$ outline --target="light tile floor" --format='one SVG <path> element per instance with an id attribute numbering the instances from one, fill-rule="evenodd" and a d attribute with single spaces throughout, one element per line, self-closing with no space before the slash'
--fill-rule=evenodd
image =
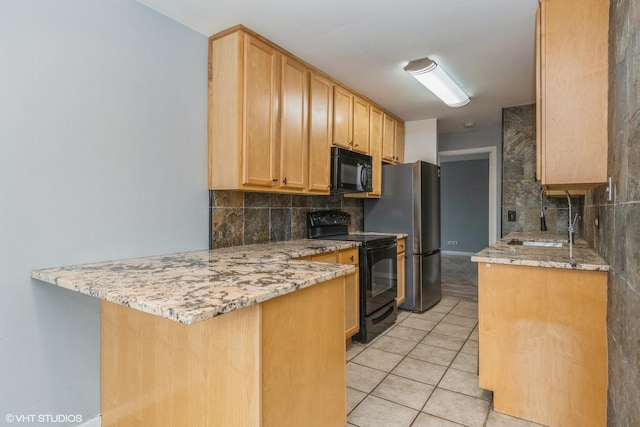
<path id="1" fill-rule="evenodd" d="M 444 297 L 438 305 L 423 313 L 400 312 L 396 324 L 367 345 L 352 342 L 347 349 L 347 409 L 349 426 L 370 427 L 531 427 L 540 425 L 492 411 L 492 392 L 478 388 L 478 353 L 477 302 Z"/>

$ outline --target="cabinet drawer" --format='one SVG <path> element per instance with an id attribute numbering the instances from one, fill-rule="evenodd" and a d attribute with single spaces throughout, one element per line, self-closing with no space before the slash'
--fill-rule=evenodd
<path id="1" fill-rule="evenodd" d="M 334 252 L 330 252 L 332 253 L 327 253 L 315 255 L 310 257 L 306 257 L 303 259 L 317 262 L 337 263 L 336 257 L 336 253 Z"/>
<path id="2" fill-rule="evenodd" d="M 357 247 L 352 249 L 344 250 L 340 252 L 339 253 L 339 261 L 337 261 L 341 264 L 350 264 L 356 266 L 358 266 L 358 251 Z"/>

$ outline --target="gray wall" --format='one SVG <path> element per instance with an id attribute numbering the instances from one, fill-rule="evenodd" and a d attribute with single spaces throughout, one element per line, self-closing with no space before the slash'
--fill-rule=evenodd
<path id="1" fill-rule="evenodd" d="M 462 150 L 481 147 L 496 147 L 497 155 L 496 164 L 502 165 L 502 126 L 496 126 L 490 128 L 468 131 L 443 134 L 438 135 L 438 152 L 457 150 Z M 496 238 L 500 239 L 501 222 L 501 218 L 499 214 L 502 202 L 501 195 L 501 191 L 502 169 L 498 166 L 496 184 L 496 204 L 495 209 L 498 214 L 496 220 Z"/>
<path id="2" fill-rule="evenodd" d="M 444 251 L 475 253 L 488 246 L 489 198 L 489 159 L 484 159 L 463 161 L 443 162 L 441 166 L 441 248 Z M 458 245 L 449 245 L 448 241 L 457 241 Z"/>
<path id="3" fill-rule="evenodd" d="M 608 201 L 604 185 L 589 193 L 586 198 L 584 235 L 611 267 L 608 277 L 607 325 L 609 385 L 608 392 L 608 426 L 640 426 L 640 177 L 640 60 L 640 3 L 635 0 L 619 0 L 611 2 L 609 46 L 609 82 L 608 175 L 612 177 L 615 190 L 615 200 Z M 600 229 L 595 226 L 595 218 L 600 219 Z"/>
<path id="4" fill-rule="evenodd" d="M 131 0 L 77 0 L 39 1 L 3 1 L 0 17 L 0 146 L 0 194 L 3 198 L 0 213 L 0 314 L 0 414 L 3 424 L 6 414 L 77 414 L 87 420 L 99 414 L 99 302 L 95 299 L 30 279 L 30 270 L 45 267 L 207 248 L 206 130 L 207 82 L 207 38 Z"/>

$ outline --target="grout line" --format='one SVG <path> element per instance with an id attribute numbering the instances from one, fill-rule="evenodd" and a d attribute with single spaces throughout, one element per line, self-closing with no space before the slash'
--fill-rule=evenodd
<path id="1" fill-rule="evenodd" d="M 409 409 L 413 410 L 418 412 L 409 425 L 414 424 L 428 402 L 437 388 L 441 388 L 451 392 L 485 401 L 487 400 L 473 396 L 439 387 L 439 386 L 449 369 L 458 370 L 455 368 L 450 367 L 462 352 L 462 348 L 466 345 L 477 326 L 478 320 L 476 319 L 476 323 L 471 329 L 460 348 L 456 352 L 455 356 L 451 360 L 448 365 L 441 365 L 431 362 L 423 361 L 425 362 L 440 366 L 445 366 L 445 371 L 436 385 L 422 383 L 430 386 L 433 386 L 433 390 L 429 394 L 425 402 L 419 410 L 407 406 L 398 402 L 383 398 L 372 394 L 376 389 L 381 384 L 391 375 L 393 370 L 407 358 L 415 359 L 409 356 L 409 354 L 430 335 L 439 324 L 443 323 L 448 325 L 465 327 L 461 325 L 457 325 L 442 321 L 451 313 L 454 308 L 460 304 L 463 300 L 459 299 L 455 299 L 458 301 L 445 312 L 437 312 L 445 315 L 439 320 L 435 324 L 420 341 L 414 343 L 414 345 L 389 371 L 382 370 L 354 362 L 354 359 L 360 354 L 368 348 L 375 348 L 371 346 L 380 338 L 387 335 L 388 332 L 391 328 L 369 343 L 364 345 L 364 349 L 347 362 L 366 367 L 382 372 L 386 372 L 386 374 L 375 386 L 370 392 L 364 392 L 356 390 L 366 394 L 351 411 L 347 414 L 347 418 L 354 411 L 370 396 L 372 396 Z M 493 404 L 493 393 L 488 401 L 489 405 L 489 410 L 485 416 L 485 420 L 483 424 L 485 426 Z M 410 318 L 413 313 L 410 313 L 397 324 L 393 326 L 401 326 L 406 319 Z M 389 336 L 391 338 L 395 338 L 409 342 L 414 342 L 401 338 Z M 427 415 L 438 417 L 436 418 L 445 419 L 435 415 L 429 414 Z M 423 383 L 410 378 L 406 378 L 410 380 Z M 472 302 L 477 304 L 477 301 L 469 301 Z M 398 353 L 387 352 L 391 354 L 396 354 Z M 408 328 L 415 329 L 408 326 L 404 326 Z M 459 316 L 463 318 L 468 316 Z M 454 338 L 460 338 L 458 337 L 450 336 Z M 375 349 L 381 351 L 386 351 L 379 349 Z M 446 420 L 448 421 L 455 422 L 451 420 Z M 393 374 L 405 378 L 399 375 Z M 413 318 L 418 318 L 417 316 Z"/>

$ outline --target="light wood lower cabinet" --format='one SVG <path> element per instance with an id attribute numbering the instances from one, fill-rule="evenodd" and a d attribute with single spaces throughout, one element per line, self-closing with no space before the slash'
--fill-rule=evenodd
<path id="1" fill-rule="evenodd" d="M 191 325 L 186 325 L 105 301 L 101 304 L 101 409 L 103 426 L 191 426 L 196 427 L 225 426 L 342 426 L 346 424 L 346 390 L 345 349 L 343 337 L 344 321 L 340 314 L 344 309 L 344 278 L 342 277 Z"/>
<path id="2" fill-rule="evenodd" d="M 605 426 L 607 401 L 607 347 L 606 334 L 607 272 L 602 272 L 479 263 L 479 387 L 494 391 L 494 407 L 496 411 L 545 425 L 556 426 Z"/>
<path id="3" fill-rule="evenodd" d="M 345 316 L 345 340 L 347 340 L 358 332 L 360 327 L 359 320 L 360 313 L 359 306 L 359 263 L 358 248 L 353 248 L 335 252 L 322 254 L 301 258 L 300 259 L 309 261 L 348 264 L 355 265 L 356 271 L 344 277 L 345 281 L 344 298 L 345 304 L 344 308 Z"/>
<path id="4" fill-rule="evenodd" d="M 398 307 L 404 303 L 406 296 L 405 291 L 406 293 L 406 269 L 406 248 L 405 250 L 406 242 L 406 238 L 401 238 L 397 240 L 397 297 L 396 299 Z"/>
<path id="5" fill-rule="evenodd" d="M 356 267 L 355 273 L 345 276 L 345 339 L 349 339 L 359 331 L 360 324 L 359 293 L 359 272 L 358 265 L 359 261 L 358 254 L 358 248 L 340 251 L 338 256 L 340 264 L 350 264 Z"/>

